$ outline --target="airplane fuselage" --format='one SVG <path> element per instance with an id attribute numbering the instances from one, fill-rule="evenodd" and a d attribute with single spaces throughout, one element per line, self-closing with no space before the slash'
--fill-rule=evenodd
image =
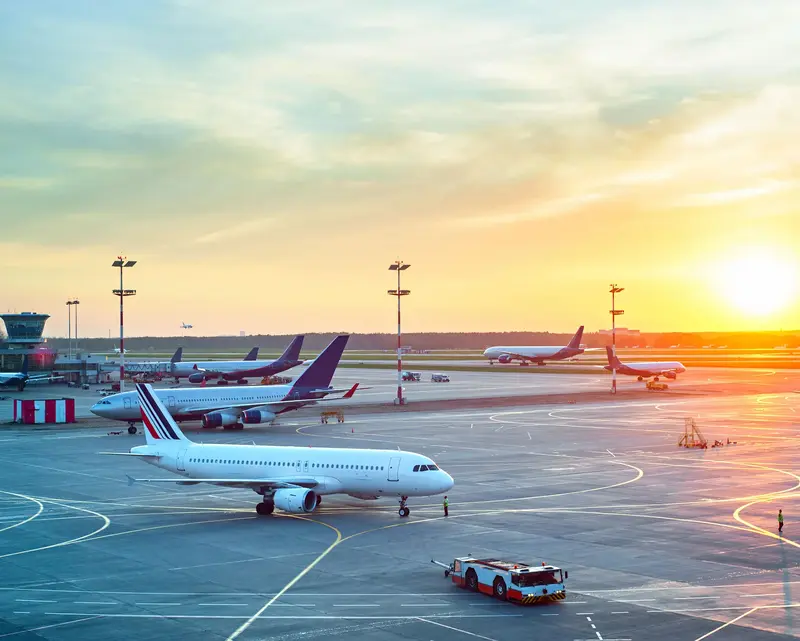
<path id="1" fill-rule="evenodd" d="M 686 368 L 679 362 L 637 362 L 633 363 L 620 363 L 620 366 L 616 368 L 617 372 L 625 375 L 636 376 L 640 376 L 646 378 L 663 375 L 667 372 L 673 372 L 677 374 L 685 372 Z M 612 367 L 607 364 L 604 369 L 611 371 Z"/>
<path id="2" fill-rule="evenodd" d="M 255 478 L 304 480 L 302 484 L 311 486 L 314 492 L 321 495 L 342 493 L 362 498 L 426 496 L 447 492 L 453 485 L 453 478 L 438 467 L 427 457 L 414 453 L 396 450 L 382 450 L 213 444 L 197 444 L 190 441 L 170 442 L 164 444 L 138 446 L 131 449 L 134 454 L 158 455 L 159 458 L 147 460 L 154 466 L 199 482 L 208 479 L 251 480 Z M 437 468 L 419 472 L 421 466 Z"/>
<path id="3" fill-rule="evenodd" d="M 169 388 L 153 390 L 175 420 L 198 420 L 209 411 L 228 405 L 252 404 L 254 406 L 269 406 L 270 401 L 285 401 L 292 391 L 292 385 L 274 385 L 270 386 L 185 388 L 173 389 Z M 132 422 L 141 420 L 138 395 L 135 391 L 109 395 L 91 407 L 91 412 L 104 418 Z M 297 406 L 282 406 L 274 412 L 277 413 L 313 402 L 314 399 L 299 398 Z"/>
<path id="4" fill-rule="evenodd" d="M 220 361 L 192 362 L 184 361 L 172 364 L 169 372 L 170 376 L 177 378 L 187 378 L 195 374 L 205 373 L 206 378 L 222 378 L 237 380 L 241 378 L 270 376 L 287 370 L 302 364 L 302 360 L 279 361 L 243 361 Z"/>
<path id="5" fill-rule="evenodd" d="M 502 362 L 505 358 L 509 361 L 516 360 L 524 360 L 538 362 L 546 360 L 563 360 L 585 353 L 583 348 L 573 348 L 566 346 L 497 346 L 488 348 L 484 351 L 483 355 L 491 360 L 498 360 Z"/>

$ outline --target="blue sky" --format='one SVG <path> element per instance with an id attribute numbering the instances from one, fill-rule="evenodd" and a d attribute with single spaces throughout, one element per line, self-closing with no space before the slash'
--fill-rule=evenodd
<path id="1" fill-rule="evenodd" d="M 418 281 L 409 303 L 409 329 L 569 329 L 581 323 L 604 327 L 607 280 L 627 280 L 635 315 L 630 324 L 647 329 L 741 329 L 797 325 L 797 191 L 800 77 L 799 3 L 784 0 L 632 3 L 613 0 L 554 2 L 296 2 L 174 0 L 170 2 L 69 2 L 6 3 L 0 6 L 0 146 L 12 152 L 0 155 L 0 269 L 25 268 L 24 276 L 0 288 L 6 307 L 54 310 L 69 296 L 84 296 L 87 332 L 102 335 L 114 324 L 108 264 L 119 253 L 137 256 L 141 294 L 131 311 L 141 333 L 170 333 L 181 319 L 211 333 L 237 331 L 388 330 L 385 265 L 398 256 L 414 263 Z M 776 254 L 791 301 L 768 316 L 754 317 L 720 296 L 715 268 L 744 249 Z M 698 294 L 680 314 L 689 285 Z"/>

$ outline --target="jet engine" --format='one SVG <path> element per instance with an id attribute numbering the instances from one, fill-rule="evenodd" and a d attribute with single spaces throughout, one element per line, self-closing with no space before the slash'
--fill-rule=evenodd
<path id="1" fill-rule="evenodd" d="M 201 383 L 205 381 L 206 377 L 204 373 L 199 372 L 191 374 L 188 378 L 189 383 Z"/>
<path id="2" fill-rule="evenodd" d="M 302 488 L 286 488 L 276 490 L 273 496 L 274 506 L 285 512 L 299 514 L 312 512 L 316 507 L 318 503 L 318 498 L 315 492 L 311 490 Z"/>
<path id="3" fill-rule="evenodd" d="M 216 427 L 232 425 L 238 422 L 238 417 L 235 413 L 215 411 L 202 416 L 202 426 L 205 428 L 216 428 Z"/>
<path id="4" fill-rule="evenodd" d="M 242 413 L 242 422 L 246 424 L 256 424 L 272 422 L 276 417 L 275 413 L 266 410 L 250 409 L 252 410 L 247 410 Z"/>
<path id="5" fill-rule="evenodd" d="M 667 378 L 671 380 L 675 380 L 677 378 L 677 374 L 675 372 L 669 371 L 668 372 L 664 372 L 663 375 Z"/>
<path id="6" fill-rule="evenodd" d="M 506 354 L 503 354 L 498 357 L 498 360 L 500 363 L 507 364 L 512 362 L 512 357 Z"/>

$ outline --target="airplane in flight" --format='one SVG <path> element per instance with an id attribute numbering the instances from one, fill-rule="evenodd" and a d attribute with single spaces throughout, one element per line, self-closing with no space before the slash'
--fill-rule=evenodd
<path id="1" fill-rule="evenodd" d="M 113 350 L 114 353 L 119 354 L 120 354 L 120 348 L 116 346 L 115 346 Z M 129 350 L 125 349 L 124 348 L 124 353 L 127 354 Z"/>
<path id="2" fill-rule="evenodd" d="M 193 325 L 192 324 L 188 324 L 182 321 L 180 327 L 183 329 L 192 329 L 193 327 Z"/>
<path id="3" fill-rule="evenodd" d="M 357 383 L 349 389 L 334 389 L 329 385 L 350 336 L 342 335 L 334 339 L 293 383 L 286 385 L 274 385 L 243 387 L 183 388 L 171 388 L 159 389 L 154 392 L 166 406 L 172 417 L 178 421 L 201 420 L 204 428 L 243 429 L 244 424 L 257 424 L 272 423 L 278 415 L 311 404 L 328 400 L 340 400 L 326 398 L 329 394 L 345 393 L 342 398 L 351 398 L 358 387 Z M 136 392 L 124 392 L 105 397 L 91 408 L 91 412 L 104 418 L 128 422 L 131 426 L 141 420 L 138 398 Z"/>
<path id="4" fill-rule="evenodd" d="M 179 478 L 154 478 L 136 479 L 128 476 L 129 484 L 140 482 L 191 485 L 206 483 L 226 487 L 249 488 L 264 498 L 256 506 L 257 515 L 271 515 L 275 509 L 294 514 L 310 513 L 319 506 L 323 495 L 342 494 L 365 500 L 376 500 L 383 497 L 398 497 L 400 501 L 399 516 L 409 516 L 408 498 L 414 496 L 430 496 L 447 492 L 455 485 L 453 478 L 424 455 L 398 450 L 359 449 L 193 443 L 184 435 L 157 394 L 149 384 L 137 384 L 138 405 L 145 428 L 146 445 L 133 447 L 129 452 L 105 452 L 101 454 L 127 456 L 139 459 L 161 469 L 177 474 Z"/>
<path id="5" fill-rule="evenodd" d="M 494 359 L 500 363 L 505 364 L 518 360 L 521 366 L 526 366 L 531 362 L 535 362 L 542 367 L 546 360 L 556 361 L 568 359 L 583 353 L 585 350 L 580 345 L 585 326 L 580 326 L 570 341 L 567 346 L 503 346 L 489 347 L 482 354 L 489 359 L 490 364 L 494 364 Z"/>
<path id="6" fill-rule="evenodd" d="M 241 383 L 247 383 L 245 378 L 271 376 L 300 365 L 304 362 L 299 356 L 304 339 L 303 334 L 295 337 L 279 358 L 273 361 L 255 361 L 258 351 L 257 347 L 252 350 L 244 360 L 249 362 L 236 361 L 172 362 L 170 373 L 177 381 L 181 378 L 187 378 L 190 383 L 204 383 L 209 380 L 216 379 L 218 385 L 225 385 L 230 381 L 237 381 Z"/>
<path id="7" fill-rule="evenodd" d="M 603 368 L 610 371 L 615 368 L 617 372 L 624 375 L 637 376 L 638 382 L 648 378 L 654 378 L 655 381 L 659 381 L 660 376 L 673 380 L 677 378 L 677 375 L 686 371 L 685 366 L 679 362 L 638 362 L 627 364 L 622 363 L 614 353 L 611 347 L 607 346 L 606 348 L 608 360 L 608 364 Z"/>
<path id="8" fill-rule="evenodd" d="M 27 384 L 33 382 L 42 382 L 46 380 L 56 380 L 64 377 L 58 376 L 53 376 L 50 374 L 41 374 L 31 375 L 28 373 L 29 369 L 29 356 L 25 355 L 23 361 L 22 367 L 20 372 L 12 372 L 0 373 L 0 387 L 16 387 L 17 391 L 23 391 Z"/>

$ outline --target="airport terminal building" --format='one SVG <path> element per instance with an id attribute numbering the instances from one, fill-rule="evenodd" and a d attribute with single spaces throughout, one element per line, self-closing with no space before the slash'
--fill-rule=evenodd
<path id="1" fill-rule="evenodd" d="M 51 370 L 55 362 L 56 356 L 55 350 L 48 349 L 43 334 L 46 322 L 51 316 L 34 312 L 12 313 L 0 314 L 5 333 L 0 325 L 0 371 L 20 371 L 25 355 L 29 355 L 29 367 L 30 371 L 43 370 Z"/>

